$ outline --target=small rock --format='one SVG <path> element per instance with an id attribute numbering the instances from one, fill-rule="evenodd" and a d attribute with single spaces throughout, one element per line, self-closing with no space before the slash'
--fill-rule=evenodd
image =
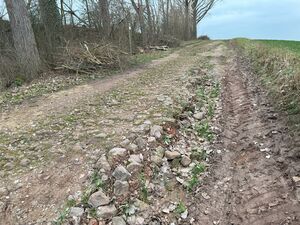
<path id="1" fill-rule="evenodd" d="M 5 211 L 5 210 L 7 206 L 5 202 L 0 201 L 0 213 Z"/>
<path id="2" fill-rule="evenodd" d="M 210 199 L 210 197 L 207 193 L 203 192 L 202 194 L 201 192 L 202 197 L 206 200 Z"/>
<path id="3" fill-rule="evenodd" d="M 122 217 L 118 216 L 119 217 L 114 217 L 112 220 L 112 225 L 126 225 L 126 223 Z"/>
<path id="4" fill-rule="evenodd" d="M 84 209 L 79 207 L 71 207 L 70 209 L 69 216 L 72 217 L 82 217 L 84 213 Z"/>
<path id="5" fill-rule="evenodd" d="M 162 210 L 163 213 L 168 214 L 170 213 L 170 211 L 168 207 L 164 208 Z"/>
<path id="6" fill-rule="evenodd" d="M 296 186 L 296 187 L 300 187 L 300 177 L 296 176 L 292 177 L 292 179 L 293 181 Z M 1 192 L 0 190 L 0 194 L 1 196 Z"/>
<path id="7" fill-rule="evenodd" d="M 169 151 L 169 150 L 165 152 L 165 157 L 169 160 L 173 160 L 177 158 L 180 158 L 181 156 L 181 154 L 179 152 L 175 151 Z"/>
<path id="8" fill-rule="evenodd" d="M 150 135 L 156 138 L 156 139 L 160 139 L 162 135 L 163 128 L 161 126 L 155 125 L 153 126 L 152 126 L 150 131 Z"/>
<path id="9" fill-rule="evenodd" d="M 129 162 L 133 162 L 142 163 L 143 161 L 143 155 L 141 154 L 133 154 L 135 155 L 130 155 L 130 156 L 128 160 Z"/>
<path id="10" fill-rule="evenodd" d="M 112 217 L 117 214 L 117 210 L 115 206 L 113 205 L 109 205 L 105 206 L 101 206 L 97 208 L 97 214 L 100 218 L 107 219 L 108 219 Z"/>
<path id="11" fill-rule="evenodd" d="M 127 149 L 123 148 L 120 148 L 116 147 L 116 148 L 111 149 L 108 153 L 109 158 L 114 158 L 112 159 L 116 158 L 125 157 L 127 154 Z"/>
<path id="12" fill-rule="evenodd" d="M 188 216 L 188 210 L 185 210 L 181 215 L 181 217 L 182 219 L 186 219 Z"/>
<path id="13" fill-rule="evenodd" d="M 14 168 L 14 164 L 10 162 L 9 162 L 5 164 L 4 167 L 5 169 L 10 170 Z"/>
<path id="14" fill-rule="evenodd" d="M 104 133 L 100 133 L 94 136 L 97 138 L 106 138 L 108 135 Z"/>
<path id="15" fill-rule="evenodd" d="M 136 162 L 131 162 L 131 163 L 127 165 L 127 168 L 130 173 L 136 173 L 144 166 L 140 163 Z"/>
<path id="16" fill-rule="evenodd" d="M 110 202 L 110 198 L 101 190 L 100 190 L 96 192 L 91 195 L 88 201 L 88 204 L 94 207 L 95 208 L 99 206 L 108 205 Z"/>
<path id="17" fill-rule="evenodd" d="M 133 216 L 131 216 L 127 218 L 127 223 L 130 225 L 143 225 L 144 223 L 144 219 L 141 217 Z"/>
<path id="18" fill-rule="evenodd" d="M 130 152 L 136 152 L 138 150 L 138 146 L 136 144 L 132 143 L 133 144 L 129 144 L 128 147 L 127 147 Z"/>
<path id="19" fill-rule="evenodd" d="M 0 187 L 0 198 L 3 197 L 8 196 L 9 192 L 7 188 L 5 187 Z"/>
<path id="20" fill-rule="evenodd" d="M 191 159 L 187 156 L 183 155 L 185 156 L 182 156 L 181 162 L 182 166 L 186 167 L 190 165 L 191 161 Z"/>
<path id="21" fill-rule="evenodd" d="M 118 196 L 123 195 L 124 195 L 128 194 L 129 190 L 129 183 L 127 181 L 123 181 L 117 180 L 116 182 L 115 180 L 114 187 L 114 194 Z"/>
<path id="22" fill-rule="evenodd" d="M 148 143 L 153 143 L 157 140 L 156 139 L 155 137 L 148 137 L 148 141 L 147 139 Z"/>
<path id="23" fill-rule="evenodd" d="M 193 116 L 194 118 L 198 120 L 202 120 L 204 118 L 205 114 L 204 112 L 197 112 L 199 113 L 195 113 Z"/>
<path id="24" fill-rule="evenodd" d="M 135 214 L 137 209 L 135 206 L 136 205 L 129 205 L 129 207 L 125 210 L 126 214 L 130 216 Z"/>
<path id="25" fill-rule="evenodd" d="M 139 212 L 143 212 L 148 210 L 150 206 L 146 203 L 138 199 L 136 199 L 134 203 L 135 206 L 137 207 Z"/>
<path id="26" fill-rule="evenodd" d="M 136 138 L 135 142 L 138 147 L 139 150 L 143 150 L 147 145 L 147 143 L 143 138 L 139 137 L 137 138 Z"/>
<path id="27" fill-rule="evenodd" d="M 114 171 L 112 175 L 116 180 L 126 181 L 131 175 L 122 165 L 119 165 Z"/>
<path id="28" fill-rule="evenodd" d="M 99 225 L 98 221 L 96 221 L 98 220 L 93 218 L 91 219 L 90 220 L 88 224 L 89 225 Z"/>
<path id="29" fill-rule="evenodd" d="M 96 162 L 95 167 L 99 169 L 104 169 L 106 171 L 110 171 L 111 169 L 111 167 L 105 155 L 102 155 L 100 159 Z"/>
<path id="30" fill-rule="evenodd" d="M 83 149 L 80 143 L 76 143 L 73 147 L 73 151 L 75 152 L 79 152 L 83 150 Z"/>
<path id="31" fill-rule="evenodd" d="M 130 144 L 130 140 L 128 139 L 123 140 L 120 144 L 120 146 L 124 148 L 128 146 Z"/>
<path id="32" fill-rule="evenodd" d="M 20 165 L 24 167 L 29 165 L 30 161 L 31 160 L 24 158 L 26 159 L 22 159 L 20 162 Z"/>
<path id="33" fill-rule="evenodd" d="M 161 166 L 163 162 L 163 157 L 161 157 L 157 155 L 152 155 L 150 160 L 152 160 L 150 161 L 154 163 L 158 166 Z"/>

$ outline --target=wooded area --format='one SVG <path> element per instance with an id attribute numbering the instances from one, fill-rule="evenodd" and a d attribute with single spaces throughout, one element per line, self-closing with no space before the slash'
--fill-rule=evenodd
<path id="1" fill-rule="evenodd" d="M 0 47 L 1 53 L 0 57 L 1 71 L 0 75 L 2 86 L 9 86 L 11 81 L 15 79 L 17 67 L 19 76 L 26 81 L 31 80 L 38 75 L 45 64 L 54 68 L 64 68 L 75 69 L 69 65 L 64 65 L 62 57 L 72 55 L 72 51 L 78 52 L 79 47 L 82 52 L 89 53 L 80 58 L 87 59 L 77 63 L 84 64 L 91 59 L 85 58 L 97 58 L 93 61 L 99 66 L 106 64 L 90 52 L 101 46 L 115 46 L 105 51 L 115 51 L 116 46 L 119 52 L 134 53 L 140 48 L 146 48 L 152 45 L 162 45 L 170 47 L 178 46 L 181 40 L 189 40 L 197 38 L 197 25 L 207 14 L 218 0 L 164 0 L 160 1 L 152 0 L 61 0 L 28 0 L 24 1 L 14 0 L 5 0 L 6 10 L 0 10 Z M 4 19 L 9 15 L 9 21 Z M 92 45 L 93 49 L 88 48 Z"/>

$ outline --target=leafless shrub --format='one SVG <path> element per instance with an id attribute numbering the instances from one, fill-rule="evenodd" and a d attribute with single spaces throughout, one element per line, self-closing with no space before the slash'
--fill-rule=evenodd
<path id="1" fill-rule="evenodd" d="M 205 35 L 202 35 L 198 37 L 198 40 L 210 40 L 209 36 Z"/>
<path id="2" fill-rule="evenodd" d="M 124 56 L 128 53 L 123 52 L 117 47 L 109 43 L 102 44 L 90 43 L 84 42 L 77 45 L 73 44 L 72 45 L 68 44 L 63 48 L 63 54 L 59 58 L 61 59 L 57 63 L 56 69 L 61 70 L 61 69 L 66 70 L 72 71 L 78 73 L 91 73 L 96 71 L 100 69 L 121 69 L 126 60 Z"/>
<path id="3" fill-rule="evenodd" d="M 164 36 L 160 38 L 159 41 L 159 45 L 165 45 L 171 48 L 175 47 L 179 47 L 181 42 L 180 40 L 172 36 Z"/>

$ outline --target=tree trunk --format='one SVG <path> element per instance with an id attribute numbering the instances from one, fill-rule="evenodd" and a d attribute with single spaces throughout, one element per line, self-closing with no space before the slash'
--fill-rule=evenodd
<path id="1" fill-rule="evenodd" d="M 197 39 L 197 7 L 198 1 L 196 0 L 194 0 L 192 4 L 193 4 L 192 7 L 192 37 L 193 39 Z"/>
<path id="2" fill-rule="evenodd" d="M 184 34 L 185 40 L 189 40 L 190 38 L 190 7 L 189 0 L 185 0 L 184 11 L 185 9 L 185 25 L 184 29 L 185 35 Z"/>
<path id="3" fill-rule="evenodd" d="M 138 1 L 138 5 L 137 6 L 134 0 L 131 0 L 131 2 L 138 16 L 142 38 L 142 43 L 144 47 L 147 43 L 147 35 L 145 31 L 145 25 L 143 11 L 142 0 L 140 0 Z"/>
<path id="4" fill-rule="evenodd" d="M 27 12 L 26 7 L 25 1 L 21 0 L 5 0 L 6 5 L 9 16 L 15 48 L 18 61 L 26 79 L 29 80 L 33 79 L 38 73 L 41 67 L 41 62 L 34 35 L 31 23 Z"/>
<path id="5" fill-rule="evenodd" d="M 149 42 L 152 43 L 153 39 L 154 31 L 153 27 L 153 23 L 151 13 L 150 7 L 149 0 L 144 1 L 146 2 L 147 18 L 148 22 L 147 20 L 148 24 L 148 34 Z"/>
<path id="6" fill-rule="evenodd" d="M 89 7 L 88 0 L 85 0 L 86 9 L 87 13 L 87 17 L 89 26 L 90 29 L 92 27 L 91 16 L 90 15 L 90 11 Z"/>
<path id="7" fill-rule="evenodd" d="M 110 34 L 110 22 L 109 5 L 108 0 L 99 0 L 100 8 L 101 17 L 103 33 L 105 38 L 108 38 Z"/>
<path id="8" fill-rule="evenodd" d="M 53 60 L 53 54 L 56 52 L 57 48 L 61 43 L 61 30 L 62 26 L 61 21 L 61 17 L 55 0 L 39 0 L 39 4 L 41 13 L 41 18 L 44 26 L 47 42 L 47 57 L 48 61 L 52 62 Z"/>

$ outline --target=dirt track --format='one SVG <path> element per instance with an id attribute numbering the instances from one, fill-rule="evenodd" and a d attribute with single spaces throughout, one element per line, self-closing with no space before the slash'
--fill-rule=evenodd
<path id="1" fill-rule="evenodd" d="M 197 224 L 201 225 L 212 224 L 228 225 L 227 224 L 237 225 L 241 224 L 246 225 L 300 224 L 300 205 L 290 175 L 297 175 L 296 170 L 290 168 L 292 162 L 290 157 L 292 152 L 299 151 L 299 138 L 290 136 L 289 130 L 285 126 L 283 116 L 277 113 L 268 102 L 265 92 L 260 88 L 254 74 L 250 73 L 249 66 L 235 52 L 231 51 L 232 57 L 222 66 L 223 72 L 221 76 L 222 84 L 222 107 L 217 124 L 222 130 L 215 148 L 223 152 L 215 158 L 210 172 L 192 203 L 195 208 L 193 216 L 198 218 Z M 211 197 L 205 200 L 202 196 L 203 191 Z M 217 64 L 222 65 L 220 58 Z"/>
<path id="2" fill-rule="evenodd" d="M 11 129 L 16 131 L 13 135 L 26 129 L 26 123 L 43 120 L 49 116 L 55 117 L 70 113 L 75 109 L 81 106 L 87 111 L 93 108 L 96 103 L 107 110 L 94 118 L 83 118 L 93 120 L 91 124 L 98 125 L 107 133 L 120 134 L 116 140 L 121 141 L 121 135 L 129 132 L 133 125 L 130 117 L 134 111 L 138 115 L 160 112 L 155 98 L 163 93 L 176 96 L 176 88 L 180 87 L 180 77 L 196 64 L 196 56 L 209 58 L 213 65 L 214 74 L 221 83 L 221 106 L 215 120 L 215 124 L 221 131 L 217 141 L 214 145 L 215 150 L 221 150 L 212 157 L 208 173 L 195 193 L 187 194 L 190 207 L 190 216 L 196 221 L 192 224 L 206 225 L 210 224 L 229 225 L 243 225 L 300 224 L 300 205 L 296 195 L 295 186 L 292 182 L 291 177 L 300 175 L 295 165 L 300 164 L 291 152 L 299 152 L 299 137 L 292 136 L 292 132 L 287 129 L 283 116 L 275 111 L 267 99 L 265 92 L 261 89 L 247 66 L 234 50 L 223 43 L 211 43 L 198 47 L 199 54 L 189 54 L 193 47 L 188 47 L 184 51 L 157 62 L 146 68 L 126 75 L 105 80 L 104 84 L 100 81 L 84 86 L 75 87 L 69 90 L 56 93 L 38 101 L 42 103 L 34 106 L 23 105 L 13 111 L 2 116 L 1 130 Z M 82 148 L 66 153 L 64 157 L 60 155 L 24 174 L 13 174 L 13 178 L 1 183 L 10 187 L 10 197 L 0 219 L 0 224 L 31 224 L 45 224 L 46 219 L 52 219 L 57 210 L 69 193 L 77 191 L 85 184 L 86 172 L 89 168 L 88 162 L 92 160 L 84 154 L 97 146 L 102 149 L 103 143 L 95 141 L 89 133 L 89 138 L 72 140 L 59 143 L 52 148 L 76 146 L 80 140 Z M 132 96 L 139 96 L 137 100 L 129 99 L 107 109 L 97 97 L 113 92 L 114 88 L 122 88 L 121 95 L 128 94 L 131 90 L 128 84 L 133 81 L 137 82 Z M 113 114 L 115 123 L 105 126 L 102 122 Z M 71 131 L 68 137 L 87 130 Z M 58 136 L 48 136 L 54 142 Z M 13 215 L 21 208 L 20 216 Z M 143 75 L 147 73 L 147 79 L 142 81 Z M 18 186 L 17 180 L 21 181 L 22 185 Z M 203 198 L 203 193 L 210 197 Z M 103 149 L 97 153 L 102 155 Z M 141 76 L 141 81 L 136 81 Z M 108 142 L 114 141 L 113 137 Z"/>

